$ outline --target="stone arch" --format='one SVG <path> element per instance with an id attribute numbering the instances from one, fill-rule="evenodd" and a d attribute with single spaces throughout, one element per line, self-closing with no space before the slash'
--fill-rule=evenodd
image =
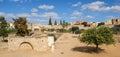
<path id="1" fill-rule="evenodd" d="M 23 42 L 21 43 L 20 43 L 19 47 L 21 47 L 21 45 L 26 44 L 30 45 L 31 48 L 34 49 L 32 44 L 29 42 Z"/>

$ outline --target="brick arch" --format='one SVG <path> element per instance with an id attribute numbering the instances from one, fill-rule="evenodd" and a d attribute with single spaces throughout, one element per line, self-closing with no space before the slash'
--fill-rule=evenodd
<path id="1" fill-rule="evenodd" d="M 32 44 L 29 42 L 22 42 L 19 46 L 19 47 L 24 44 L 29 44 L 30 45 L 32 49 L 34 49 Z"/>

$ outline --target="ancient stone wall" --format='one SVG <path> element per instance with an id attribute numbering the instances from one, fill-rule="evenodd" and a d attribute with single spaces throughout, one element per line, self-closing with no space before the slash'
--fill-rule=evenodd
<path id="1" fill-rule="evenodd" d="M 120 18 L 114 18 L 113 20 L 112 18 L 112 23 L 113 25 L 117 25 L 120 24 Z"/>
<path id="2" fill-rule="evenodd" d="M 9 50 L 15 50 L 19 49 L 20 46 L 24 43 L 29 43 L 33 50 L 40 51 L 45 51 L 49 49 L 48 46 L 48 38 L 46 37 L 39 38 L 27 37 L 12 37 L 8 38 L 8 43 L 9 47 L 8 45 Z"/>

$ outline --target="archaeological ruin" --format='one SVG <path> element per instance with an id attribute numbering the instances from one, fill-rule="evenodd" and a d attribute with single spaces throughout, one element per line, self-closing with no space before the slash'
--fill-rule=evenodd
<path id="1" fill-rule="evenodd" d="M 31 48 L 32 50 L 39 51 L 46 51 L 50 49 L 54 49 L 52 47 L 52 45 L 54 42 L 53 43 L 54 39 L 55 38 L 48 39 L 51 38 L 46 35 L 43 36 L 37 37 L 29 37 L 31 36 L 23 37 L 18 37 L 20 36 L 14 37 L 9 37 L 8 40 L 8 49 L 11 50 L 17 50 L 24 44 L 28 44 Z M 52 41 L 52 42 L 51 43 L 51 41 Z"/>

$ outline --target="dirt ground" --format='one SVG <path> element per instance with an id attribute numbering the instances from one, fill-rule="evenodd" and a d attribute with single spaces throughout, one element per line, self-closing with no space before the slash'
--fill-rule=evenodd
<path id="1" fill-rule="evenodd" d="M 87 44 L 81 43 L 80 42 L 76 35 L 67 33 L 64 34 L 56 41 L 55 46 L 55 50 L 53 52 L 49 50 L 50 51 L 43 52 L 39 52 L 31 50 L 23 50 L 9 51 L 7 47 L 7 43 L 1 43 L 0 41 L 0 57 L 120 57 L 120 43 L 116 43 L 115 45 L 106 45 L 108 46 L 104 45 L 100 46 L 101 50 L 100 48 L 101 51 L 96 53 L 96 52 L 93 51 L 94 47 L 89 45 L 90 46 L 85 45 Z"/>

